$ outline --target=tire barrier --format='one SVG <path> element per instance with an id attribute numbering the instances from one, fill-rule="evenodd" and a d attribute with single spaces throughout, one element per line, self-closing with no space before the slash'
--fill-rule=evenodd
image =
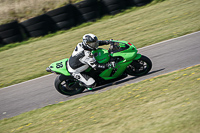
<path id="1" fill-rule="evenodd" d="M 107 14 L 114 15 L 120 12 L 121 12 L 121 10 L 126 8 L 125 4 L 126 6 L 126 1 L 122 0 L 101 0 L 102 4 L 103 7 L 100 9 L 103 9 L 103 14 Z"/>
<path id="2" fill-rule="evenodd" d="M 0 39 L 2 44 L 6 44 L 18 42 L 21 42 L 23 39 L 21 31 L 17 21 L 13 21 L 13 22 L 8 23 L 0 26 Z"/>
<path id="3" fill-rule="evenodd" d="M 21 27 L 23 28 L 25 32 L 28 36 L 29 37 L 37 37 L 46 35 L 51 31 L 50 28 L 51 30 L 49 23 L 47 21 L 47 17 L 44 13 L 43 15 L 38 16 L 25 21 L 20 23 Z"/>
<path id="4" fill-rule="evenodd" d="M 132 0 L 125 0 L 125 4 L 127 4 L 124 6 L 128 7 L 132 7 L 135 6 L 134 1 Z"/>
<path id="5" fill-rule="evenodd" d="M 142 6 L 146 4 L 151 2 L 153 0 L 83 0 L 83 1 L 73 4 L 68 4 L 64 6 L 50 11 L 44 14 L 27 20 L 23 22 L 19 23 L 16 21 L 11 22 L 7 24 L 0 25 L 0 44 L 6 44 L 18 42 L 23 41 L 24 37 L 22 36 L 31 37 L 37 37 L 46 35 L 50 32 L 54 32 L 60 30 L 65 30 L 70 28 L 78 24 L 85 23 L 83 22 L 93 21 L 102 16 L 106 14 L 114 15 L 120 12 L 124 9 L 128 7 L 135 6 Z"/>
<path id="6" fill-rule="evenodd" d="M 132 0 L 134 4 L 134 5 L 138 6 L 142 6 L 147 4 L 151 2 L 153 0 Z"/>
<path id="7" fill-rule="evenodd" d="M 98 1 L 96 0 L 85 0 L 83 1 L 82 1 L 78 3 L 74 4 L 76 11 L 76 20 L 78 24 L 80 24 L 84 22 L 92 21 L 97 20 L 95 19 L 99 17 L 98 5 Z"/>
<path id="8" fill-rule="evenodd" d="M 76 25 L 75 20 L 75 9 L 73 5 L 72 4 L 68 4 L 68 5 L 62 7 L 48 12 L 45 14 L 48 16 L 47 19 L 50 25 L 52 31 L 63 30 L 65 30 L 71 28 L 71 27 Z"/>

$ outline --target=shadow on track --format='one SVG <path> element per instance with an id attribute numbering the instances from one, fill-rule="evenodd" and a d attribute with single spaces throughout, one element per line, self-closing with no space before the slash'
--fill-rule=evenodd
<path id="1" fill-rule="evenodd" d="M 86 90 L 83 92 L 82 93 L 70 96 L 65 97 L 69 100 L 72 99 L 73 99 L 84 96 L 91 94 L 93 94 L 97 92 L 98 91 L 102 92 L 104 91 L 103 89 L 107 87 L 109 87 L 115 85 L 119 85 L 129 81 L 132 80 L 142 77 L 156 73 L 164 70 L 166 68 L 161 68 L 163 69 L 157 69 L 159 70 L 152 71 L 147 74 L 143 76 L 136 77 L 132 77 L 126 78 L 118 81 L 112 82 L 114 83 L 109 83 L 105 85 L 100 86 L 91 91 L 87 90 Z M 108 90 L 107 88 L 106 90 Z"/>
<path id="2" fill-rule="evenodd" d="M 98 91 L 107 87 L 114 85 L 118 85 L 129 81 L 132 80 L 142 77 L 156 73 L 164 70 L 166 68 L 162 68 L 162 69 L 157 70 L 149 72 L 149 73 L 143 76 L 136 77 L 132 77 L 126 78 L 118 81 L 112 82 L 114 83 L 109 83 L 105 85 L 100 86 L 91 91 L 84 91 L 83 93 L 93 92 Z"/>

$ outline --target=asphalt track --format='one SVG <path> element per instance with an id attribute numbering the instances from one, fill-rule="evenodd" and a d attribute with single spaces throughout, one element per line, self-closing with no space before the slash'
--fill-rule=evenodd
<path id="1" fill-rule="evenodd" d="M 29 111 L 46 106 L 50 104 L 53 104 L 68 100 L 73 99 L 87 95 L 97 93 L 121 86 L 132 83 L 136 82 L 169 72 L 195 65 L 200 64 L 200 31 L 194 33 L 183 36 L 165 41 L 145 47 L 138 49 L 140 53 L 149 57 L 152 61 L 153 67 L 149 74 L 141 77 L 128 77 L 113 84 L 109 84 L 102 87 L 97 88 L 93 91 L 86 91 L 78 95 L 72 96 L 70 97 L 59 94 L 55 89 L 53 84 L 56 77 L 56 75 L 52 74 L 21 83 L 0 89 L 0 119 L 13 117 L 22 113 Z M 43 64 L 48 65 L 49 64 Z"/>

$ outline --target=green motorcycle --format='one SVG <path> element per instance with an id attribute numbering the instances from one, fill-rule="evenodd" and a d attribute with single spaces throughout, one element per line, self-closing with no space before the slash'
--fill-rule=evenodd
<path id="1" fill-rule="evenodd" d="M 96 86 L 99 86 L 107 84 L 124 78 L 128 76 L 128 75 L 135 76 L 142 76 L 146 74 L 150 71 L 152 67 L 152 63 L 150 59 L 147 57 L 136 52 L 138 52 L 138 51 L 135 46 L 131 43 L 126 41 L 113 40 L 110 46 L 109 50 L 103 49 L 104 48 L 99 48 L 96 50 L 92 51 L 93 54 L 98 63 L 106 63 L 110 61 L 114 61 L 117 65 L 113 68 L 109 68 L 101 71 L 97 71 L 90 67 L 86 70 L 83 72 L 90 76 L 94 78 L 96 82 Z M 58 74 L 54 84 L 58 92 L 65 95 L 74 95 L 83 92 L 86 88 L 85 86 L 81 85 L 81 83 L 70 74 L 67 69 L 67 64 L 68 58 L 52 63 L 49 67 L 47 67 L 46 71 Z"/>

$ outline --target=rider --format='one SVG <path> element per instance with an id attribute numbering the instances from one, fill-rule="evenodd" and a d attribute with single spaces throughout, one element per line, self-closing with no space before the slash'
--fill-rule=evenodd
<path id="1" fill-rule="evenodd" d="M 83 41 L 77 45 L 67 63 L 67 67 L 69 72 L 71 73 L 73 77 L 79 80 L 83 85 L 84 86 L 86 86 L 88 90 L 92 90 L 95 85 L 95 80 L 91 77 L 82 72 L 86 70 L 89 66 L 96 70 L 96 69 L 100 69 L 113 68 L 115 67 L 115 62 L 109 62 L 104 64 L 104 63 L 99 64 L 96 60 L 91 52 L 93 50 L 95 50 L 99 48 L 97 47 L 103 45 L 107 45 L 111 42 L 107 40 L 98 40 L 98 38 L 93 34 L 85 34 L 83 37 Z"/>

